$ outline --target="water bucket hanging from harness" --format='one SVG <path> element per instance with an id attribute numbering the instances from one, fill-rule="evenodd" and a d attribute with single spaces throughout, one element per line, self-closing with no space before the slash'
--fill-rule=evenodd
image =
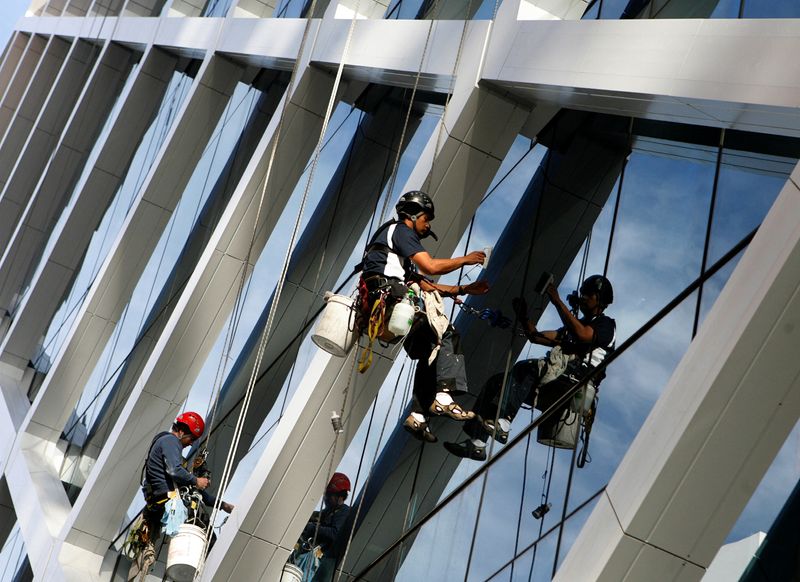
<path id="1" fill-rule="evenodd" d="M 336 295 L 326 292 L 325 296 L 326 306 L 321 316 L 314 333 L 311 338 L 316 345 L 327 352 L 337 357 L 345 357 L 355 341 L 355 322 L 354 299 L 348 296 Z"/>
<path id="2" fill-rule="evenodd" d="M 205 534 L 203 529 L 198 526 L 189 524 L 184 524 L 180 526 L 178 534 L 170 540 L 166 572 L 168 578 L 177 582 L 191 582 L 200 566 L 202 561 L 205 544 Z"/>

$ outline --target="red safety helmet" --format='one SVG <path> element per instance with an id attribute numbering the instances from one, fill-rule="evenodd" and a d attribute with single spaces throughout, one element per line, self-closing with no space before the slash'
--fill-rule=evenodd
<path id="1" fill-rule="evenodd" d="M 351 484 L 349 478 L 343 473 L 335 472 L 331 478 L 326 488 L 326 494 L 337 494 L 346 493 L 351 490 Z"/>
<path id="2" fill-rule="evenodd" d="M 180 423 L 188 427 L 192 435 L 196 438 L 200 438 L 204 432 L 205 427 L 205 423 L 202 417 L 196 412 L 187 411 L 179 415 L 175 420 L 176 424 Z"/>

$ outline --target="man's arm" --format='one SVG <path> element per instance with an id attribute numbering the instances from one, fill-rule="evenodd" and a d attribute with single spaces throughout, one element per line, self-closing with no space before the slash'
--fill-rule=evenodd
<path id="1" fill-rule="evenodd" d="M 182 450 L 179 441 L 175 438 L 165 438 L 162 444 L 162 452 L 165 464 L 165 470 L 167 474 L 174 483 L 178 485 L 190 485 L 197 486 L 198 482 L 198 478 L 191 473 L 182 465 L 183 459 L 181 454 Z"/>
<path id="2" fill-rule="evenodd" d="M 422 278 L 419 282 L 420 288 L 424 291 L 437 291 L 444 296 L 455 297 L 459 295 L 478 295 L 487 293 L 489 288 L 487 281 L 476 281 L 467 285 L 459 286 L 441 284 L 431 282 Z"/>
<path id="3" fill-rule="evenodd" d="M 564 324 L 570 331 L 576 340 L 581 343 L 591 343 L 594 339 L 594 328 L 589 325 L 582 324 L 569 308 L 561 299 L 555 286 L 552 284 L 547 287 L 546 293 L 555 307 L 560 318 Z"/>
<path id="4" fill-rule="evenodd" d="M 427 251 L 420 251 L 409 257 L 424 274 L 435 276 L 449 273 L 467 265 L 483 264 L 486 255 L 481 251 L 474 251 L 465 256 L 461 257 L 446 259 L 440 259 L 431 257 Z"/>

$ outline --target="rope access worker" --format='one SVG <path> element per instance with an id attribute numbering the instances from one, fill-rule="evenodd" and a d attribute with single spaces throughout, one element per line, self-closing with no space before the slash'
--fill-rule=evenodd
<path id="1" fill-rule="evenodd" d="M 345 503 L 351 488 L 350 480 L 344 473 L 335 472 L 331 478 L 326 488 L 324 499 L 324 506 L 321 512 L 315 512 L 305 527 L 301 536 L 301 541 L 310 540 L 320 547 L 322 554 L 318 568 L 313 578 L 313 582 L 333 582 L 336 564 L 340 558 L 341 551 L 347 540 L 349 532 L 345 532 L 345 527 L 350 511 L 350 506 Z"/>
<path id="2" fill-rule="evenodd" d="M 464 286 L 438 284 L 419 274 L 434 276 L 452 272 L 464 266 L 482 264 L 486 255 L 481 251 L 473 251 L 465 256 L 446 259 L 431 257 L 422 245 L 421 240 L 430 236 L 438 240 L 429 223 L 435 219 L 434 203 L 423 191 L 409 191 L 401 196 L 396 205 L 397 219 L 389 221 L 378 228 L 365 250 L 359 287 L 362 297 L 362 303 L 371 306 L 382 297 L 389 301 L 398 301 L 407 295 L 409 284 L 418 283 L 422 291 L 438 291 L 440 295 L 454 298 L 464 294 L 482 295 L 489 290 L 486 281 L 477 281 Z M 474 413 L 465 410 L 448 394 L 456 389 L 466 391 L 466 377 L 463 355 L 460 351 L 457 332 L 452 325 L 448 325 L 440 338 L 426 339 L 425 335 L 430 326 L 423 322 L 422 326 L 415 324 L 406 341 L 406 350 L 413 359 L 418 359 L 414 380 L 412 412 L 402 424 L 416 438 L 425 442 L 437 442 L 428 425 L 428 415 L 445 415 L 457 421 L 465 421 L 474 417 Z M 410 349 L 412 333 L 416 338 L 414 351 Z M 429 357 L 438 346 L 435 360 L 429 363 Z"/>
<path id="3" fill-rule="evenodd" d="M 613 289 L 610 281 L 602 275 L 592 275 L 584 280 L 579 290 L 579 295 L 570 294 L 567 301 L 583 313 L 579 319 L 561 299 L 555 286 L 551 282 L 544 291 L 553 304 L 564 326 L 559 329 L 539 332 L 527 316 L 527 305 L 524 298 L 515 298 L 513 302 L 514 309 L 529 341 L 553 348 L 544 359 L 521 360 L 514 365 L 510 372 L 502 403 L 499 403 L 504 374 L 500 373 L 488 379 L 475 404 L 476 418 L 465 425 L 465 431 L 472 438 L 459 443 L 444 443 L 446 449 L 456 456 L 481 461 L 486 459 L 486 442 L 490 436 L 503 445 L 508 441 L 510 425 L 524 402 L 536 406 L 540 393 L 547 387 L 548 392 L 552 389 L 556 398 L 583 376 L 602 362 L 615 348 L 616 321 L 603 312 L 613 301 Z M 605 374 L 601 372 L 586 384 L 596 390 Z M 561 382 L 549 383 L 560 378 Z M 594 390 L 584 392 L 594 394 Z"/>
<path id="4" fill-rule="evenodd" d="M 207 491 L 211 481 L 208 477 L 198 476 L 185 468 L 181 451 L 203 435 L 205 427 L 204 419 L 197 413 L 188 411 L 181 414 L 175 419 L 171 430 L 158 433 L 152 441 L 142 472 L 142 488 L 146 503 L 142 516 L 146 528 L 144 535 L 146 546 L 134 567 L 138 566 L 139 572 L 147 572 L 155 559 L 155 544 L 160 536 L 165 505 L 169 498 L 176 494 L 178 486 L 191 486 L 201 491 L 204 504 L 212 507 L 217 499 Z M 227 513 L 231 512 L 235 506 L 223 501 L 220 508 Z"/>

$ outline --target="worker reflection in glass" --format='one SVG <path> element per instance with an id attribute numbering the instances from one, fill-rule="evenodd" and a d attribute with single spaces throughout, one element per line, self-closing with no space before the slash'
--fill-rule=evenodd
<path id="1" fill-rule="evenodd" d="M 464 286 L 438 284 L 420 274 L 434 276 L 450 273 L 464 266 L 482 264 L 486 255 L 481 251 L 471 252 L 465 256 L 446 259 L 431 257 L 420 241 L 429 236 L 437 239 L 430 226 L 435 216 L 433 200 L 422 191 L 411 191 L 402 195 L 395 207 L 398 218 L 379 227 L 365 250 L 360 284 L 362 308 L 369 312 L 377 300 L 398 301 L 407 295 L 409 284 L 418 283 L 423 293 L 437 291 L 441 297 L 454 297 L 465 294 L 478 295 L 488 292 L 488 284 L 484 281 L 477 281 Z M 405 341 L 406 350 L 412 358 L 418 360 L 414 381 L 412 411 L 402 426 L 416 438 L 425 442 L 433 442 L 437 440 L 428 426 L 428 415 L 444 415 L 460 422 L 474 418 L 473 412 L 464 410 L 449 394 L 455 391 L 467 391 L 464 357 L 460 349 L 457 333 L 445 316 L 439 320 L 439 331 L 430 328 L 431 317 L 418 319 Z"/>
<path id="2" fill-rule="evenodd" d="M 616 324 L 604 311 L 613 301 L 613 289 L 610 281 L 602 275 L 592 275 L 584 280 L 577 295 L 568 296 L 570 303 L 577 306 L 583 315 L 579 319 L 561 299 L 555 286 L 551 282 L 544 291 L 553 304 L 564 325 L 560 329 L 540 332 L 528 318 L 526 301 L 522 298 L 514 298 L 513 305 L 518 319 L 522 324 L 529 341 L 553 348 L 544 359 L 519 360 L 511 369 L 505 391 L 501 391 L 504 374 L 500 373 L 489 378 L 479 396 L 474 409 L 478 417 L 465 425 L 465 431 L 471 438 L 459 443 L 445 443 L 445 448 L 456 456 L 481 461 L 486 459 L 486 442 L 490 436 L 503 445 L 507 442 L 512 421 L 524 403 L 535 406 L 545 388 L 556 397 L 596 366 L 614 349 Z M 589 405 L 604 374 L 601 372 L 590 381 L 582 394 L 591 394 Z"/>
<path id="3" fill-rule="evenodd" d="M 314 512 L 311 518 L 305 526 L 295 551 L 294 562 L 298 564 L 298 556 L 305 552 L 313 552 L 315 547 L 319 547 L 322 555 L 319 562 L 319 566 L 311 581 L 316 582 L 333 582 L 336 565 L 341 556 L 342 550 L 346 544 L 350 533 L 344 528 L 351 510 L 345 502 L 351 489 L 350 479 L 344 474 L 338 472 L 333 474 L 326 488 L 324 499 L 324 506 L 321 512 Z"/>
<path id="4" fill-rule="evenodd" d="M 200 491 L 204 503 L 211 507 L 217 499 L 207 491 L 211 481 L 208 476 L 199 476 L 185 468 L 182 450 L 202 436 L 205 426 L 203 418 L 196 412 L 187 411 L 178 416 L 172 426 L 172 430 L 159 433 L 153 438 L 142 472 L 142 487 L 146 504 L 142 514 L 143 525 L 139 531 L 141 547 L 131 568 L 133 576 L 129 575 L 129 580 L 144 578 L 155 560 L 155 544 L 160 537 L 165 505 L 170 498 L 178 494 L 178 487 L 187 486 Z M 220 508 L 229 514 L 235 506 L 223 501 Z"/>

